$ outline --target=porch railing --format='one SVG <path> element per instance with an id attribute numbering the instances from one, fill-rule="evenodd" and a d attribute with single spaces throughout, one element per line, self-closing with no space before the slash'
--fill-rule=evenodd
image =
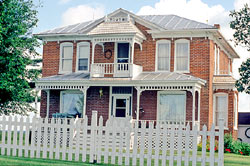
<path id="1" fill-rule="evenodd" d="M 141 72 L 142 72 L 142 67 L 134 64 L 128 63 L 93 63 L 91 67 L 91 76 L 94 77 L 131 77 L 135 76 Z"/>

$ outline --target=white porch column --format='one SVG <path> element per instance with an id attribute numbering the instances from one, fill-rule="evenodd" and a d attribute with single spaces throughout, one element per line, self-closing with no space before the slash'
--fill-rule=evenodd
<path id="1" fill-rule="evenodd" d="M 38 103 L 38 94 L 39 90 L 37 88 L 35 91 L 35 109 L 38 110 L 37 101 Z"/>
<path id="2" fill-rule="evenodd" d="M 83 101 L 83 111 L 82 116 L 83 118 L 85 114 L 86 116 L 86 105 L 87 95 L 87 91 L 89 87 L 90 86 L 86 86 L 82 89 L 81 90 L 83 93 L 84 98 Z"/>
<path id="3" fill-rule="evenodd" d="M 46 117 L 49 118 L 49 113 L 50 99 L 50 90 L 45 90 L 47 94 L 47 108 Z"/>
<path id="4" fill-rule="evenodd" d="M 192 108 L 192 126 L 196 125 L 195 124 L 195 88 L 193 88 L 192 91 L 193 100 L 191 101 L 193 101 Z"/>
<path id="5" fill-rule="evenodd" d="M 92 41 L 92 59 L 91 64 L 94 64 L 94 52 L 96 43 Z"/>
<path id="6" fill-rule="evenodd" d="M 137 107 L 136 116 L 136 120 L 139 120 L 139 116 L 140 102 L 140 98 L 142 91 L 140 88 L 141 87 L 135 87 L 137 91 Z"/>
<path id="7" fill-rule="evenodd" d="M 198 118 L 199 126 L 198 126 L 200 129 L 200 97 L 201 93 L 199 89 L 198 91 Z"/>
<path id="8" fill-rule="evenodd" d="M 130 64 L 133 64 L 134 58 L 134 44 L 135 44 L 134 40 L 130 43 L 131 45 L 131 57 L 129 58 L 131 58 L 130 62 L 132 63 Z"/>

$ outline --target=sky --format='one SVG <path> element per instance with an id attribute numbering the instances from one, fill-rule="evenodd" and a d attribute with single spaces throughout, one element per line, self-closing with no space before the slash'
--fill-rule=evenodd
<path id="1" fill-rule="evenodd" d="M 36 4 L 41 4 L 42 7 L 38 7 L 38 20 L 39 18 L 38 26 L 34 29 L 33 33 L 36 33 L 51 29 L 58 27 L 91 20 L 99 18 L 108 14 L 119 8 L 122 8 L 134 13 L 143 15 L 148 14 L 175 14 L 183 17 L 212 25 L 215 24 L 220 24 L 222 33 L 228 40 L 232 39 L 233 30 L 228 26 L 231 19 L 229 16 L 230 11 L 242 8 L 244 4 L 248 3 L 250 7 L 250 0 L 34 0 Z M 239 46 L 235 47 L 233 43 L 229 43 L 233 46 L 241 58 L 233 61 L 233 74 L 235 78 L 239 78 L 238 69 L 243 60 L 244 62 L 250 54 L 244 47 Z M 243 112 L 250 111 L 250 95 L 240 93 L 239 100 L 239 111 Z M 42 53 L 42 47 L 37 51 Z"/>

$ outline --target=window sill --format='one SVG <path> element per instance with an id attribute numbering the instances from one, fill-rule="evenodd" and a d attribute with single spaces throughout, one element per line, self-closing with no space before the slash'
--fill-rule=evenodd
<path id="1" fill-rule="evenodd" d="M 190 73 L 190 71 L 176 71 L 176 70 L 173 72 L 182 73 Z"/>
<path id="2" fill-rule="evenodd" d="M 219 126 L 215 126 L 215 129 L 218 130 L 219 130 Z M 229 128 L 228 127 L 224 127 L 224 130 L 229 130 Z"/>
<path id="3" fill-rule="evenodd" d="M 236 127 L 232 128 L 235 130 L 238 130 L 238 128 Z"/>

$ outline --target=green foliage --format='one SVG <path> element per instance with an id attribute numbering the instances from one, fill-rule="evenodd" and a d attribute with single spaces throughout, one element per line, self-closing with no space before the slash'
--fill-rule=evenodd
<path id="1" fill-rule="evenodd" d="M 6 114 L 13 113 L 24 114 L 28 111 L 35 110 L 26 102 L 31 98 L 29 83 L 28 85 L 28 80 L 34 80 L 38 74 L 32 70 L 31 72 L 25 67 L 32 63 L 31 56 L 36 56 L 35 47 L 40 46 L 37 40 L 32 34 L 32 29 L 36 26 L 38 21 L 37 17 L 37 13 L 36 6 L 34 5 L 32 0 L 0 0 L 0 67 L 0 114 L 4 113 Z"/>
<path id="2" fill-rule="evenodd" d="M 210 150 L 210 140 L 207 140 L 206 145 L 206 151 L 209 152 Z M 219 144 L 217 140 L 215 140 L 215 145 L 214 143 L 215 147 L 214 145 L 214 151 L 217 152 L 218 152 L 218 146 Z M 202 151 L 202 142 L 200 142 L 197 146 L 197 150 L 200 151 Z"/>
<path id="3" fill-rule="evenodd" d="M 234 141 L 231 134 L 225 134 L 224 139 L 224 149 L 231 149 L 232 151 L 233 147 L 233 141 Z"/>
<path id="4" fill-rule="evenodd" d="M 239 69 L 240 76 L 239 80 L 237 80 L 235 85 L 237 89 L 239 92 L 243 92 L 243 91 L 248 94 L 250 94 L 250 58 L 249 58 L 244 62 L 242 63 L 240 68 Z"/>
<path id="5" fill-rule="evenodd" d="M 240 44 L 247 47 L 248 50 L 250 50 L 250 9 L 248 5 L 246 3 L 243 8 L 238 11 L 234 11 L 236 10 L 230 12 L 230 15 L 233 19 L 234 20 L 230 22 L 230 27 L 235 30 L 234 35 L 233 34 L 235 42 L 236 45 Z"/>

